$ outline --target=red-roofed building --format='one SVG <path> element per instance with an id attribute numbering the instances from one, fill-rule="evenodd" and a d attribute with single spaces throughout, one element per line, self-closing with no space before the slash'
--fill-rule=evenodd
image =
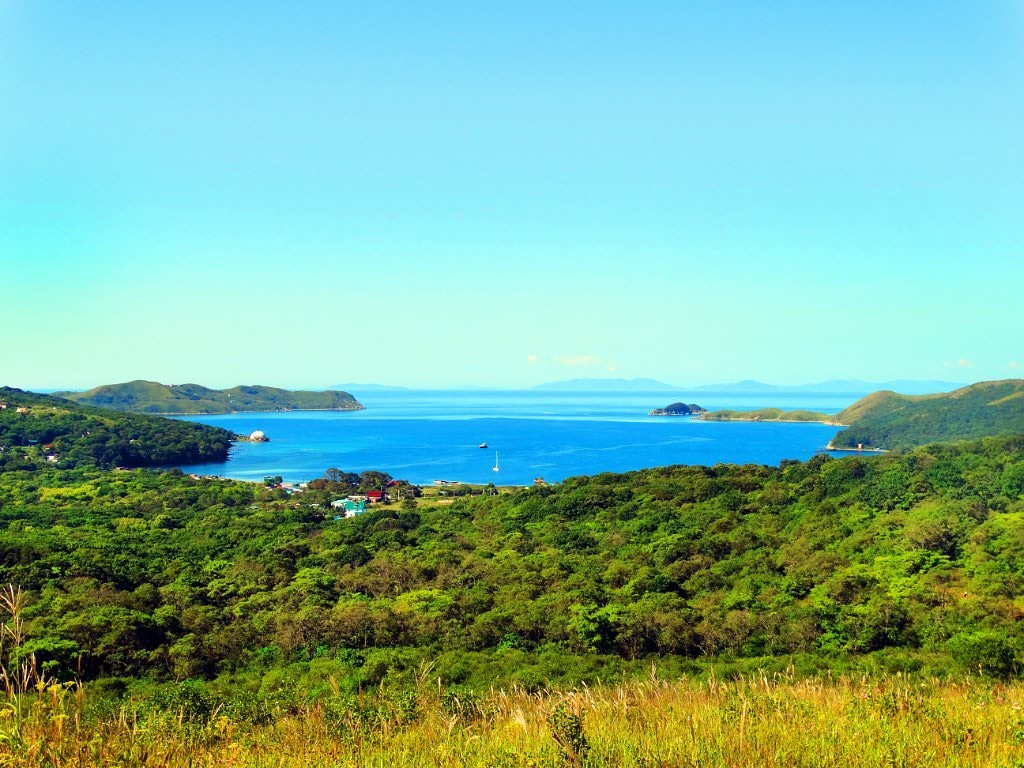
<path id="1" fill-rule="evenodd" d="M 372 503 L 381 502 L 385 501 L 386 497 L 383 491 L 373 490 L 375 491 L 368 491 L 366 495 L 368 501 Z"/>

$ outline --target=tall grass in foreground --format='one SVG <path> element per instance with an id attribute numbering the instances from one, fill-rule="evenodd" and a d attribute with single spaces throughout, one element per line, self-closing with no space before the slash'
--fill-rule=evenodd
<path id="1" fill-rule="evenodd" d="M 297 710 L 273 710 L 257 699 L 238 709 L 212 706 L 186 685 L 171 706 L 133 701 L 110 709 L 102 696 L 94 703 L 83 686 L 50 681 L 38 670 L 33 656 L 24 654 L 23 591 L 10 585 L 0 590 L 0 611 L 9 617 L 0 626 L 0 766 L 63 768 L 67 766 L 158 766 L 165 768 L 209 766 L 383 768 L 434 766 L 508 768 L 527 766 L 674 768 L 682 766 L 835 766 L 839 768 L 918 766 L 985 766 L 1024 768 L 1024 683 L 1003 684 L 980 678 L 955 681 L 902 676 L 824 679 L 757 675 L 728 680 L 660 682 L 652 672 L 650 681 L 534 694 L 517 689 L 461 698 L 432 684 L 429 669 L 422 669 L 414 689 L 352 697 L 335 685 L 314 704 Z"/>
<path id="2" fill-rule="evenodd" d="M 416 693 L 348 699 L 330 696 L 307 710 L 268 717 L 264 724 L 244 723 L 216 710 L 197 722 L 184 710 L 142 713 L 127 706 L 99 718 L 89 715 L 88 693 L 53 685 L 13 696 L 21 699 L 19 715 L 0 719 L 0 766 L 26 766 L 372 766 L 399 768 L 406 766 L 672 766 L 997 766 L 1024 767 L 1024 684 L 1001 684 L 983 680 L 956 682 L 908 678 L 795 680 L 760 676 L 731 681 L 644 682 L 539 694 L 495 691 L 477 700 L 462 701 L 424 683 Z"/>

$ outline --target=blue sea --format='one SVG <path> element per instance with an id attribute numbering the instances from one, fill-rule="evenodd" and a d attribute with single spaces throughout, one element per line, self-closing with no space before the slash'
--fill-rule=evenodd
<path id="1" fill-rule="evenodd" d="M 647 411 L 680 400 L 713 410 L 775 407 L 835 413 L 855 401 L 859 395 L 779 393 L 769 395 L 703 392 L 697 394 L 512 391 L 401 391 L 354 393 L 367 409 L 354 412 L 302 411 L 181 417 L 247 434 L 258 429 L 266 433 L 269 443 L 236 443 L 228 463 L 185 466 L 184 471 L 258 481 L 267 475 L 279 475 L 291 483 L 322 477 L 328 467 L 356 473 L 375 468 L 420 485 L 442 480 L 504 485 L 531 484 L 537 476 L 554 483 L 569 477 L 677 464 L 755 463 L 777 464 L 783 459 L 806 459 L 825 447 L 838 428 L 817 424 L 781 423 L 708 422 L 684 417 L 649 417 Z"/>

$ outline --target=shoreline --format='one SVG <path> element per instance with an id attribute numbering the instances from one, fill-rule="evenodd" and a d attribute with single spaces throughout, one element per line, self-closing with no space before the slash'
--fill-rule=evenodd
<path id="1" fill-rule="evenodd" d="M 150 412 L 122 411 L 122 412 L 140 415 L 163 416 L 215 416 L 245 414 L 264 414 L 310 412 L 344 412 L 366 410 L 365 406 L 351 408 L 325 408 L 321 409 L 309 408 L 286 408 L 274 410 L 253 410 L 195 413 L 197 412 Z"/>
<path id="2" fill-rule="evenodd" d="M 701 416 L 696 416 L 697 420 L 716 422 L 773 423 L 795 423 L 820 424 L 828 426 L 843 427 L 847 427 L 851 425 L 825 420 L 793 419 L 742 418 L 712 418 Z"/>
<path id="3" fill-rule="evenodd" d="M 832 442 L 828 442 L 825 451 L 852 453 L 889 453 L 890 449 L 872 448 L 842 447 L 835 447 Z"/>
<path id="4" fill-rule="evenodd" d="M 380 468 L 419 485 L 428 485 L 439 476 L 463 480 L 466 485 L 497 483 L 528 489 L 540 473 L 552 484 L 568 477 L 637 471 L 680 464 L 706 466 L 725 462 L 776 465 L 783 459 L 808 460 L 835 436 L 840 427 L 817 431 L 827 420 L 836 423 L 835 415 L 799 409 L 803 413 L 768 413 L 752 419 L 744 411 L 730 414 L 734 419 L 707 419 L 705 414 L 689 415 L 681 420 L 650 418 L 649 406 L 638 413 L 633 397 L 579 408 L 575 398 L 553 399 L 553 407 L 515 400 L 508 404 L 465 398 L 400 398 L 389 404 L 384 422 L 362 416 L 354 421 L 319 420 L 315 429 L 308 427 L 302 411 L 358 412 L 358 408 L 302 409 L 271 412 L 272 420 L 258 412 L 176 415 L 171 418 L 216 424 L 237 433 L 227 464 L 200 467 L 197 472 L 257 483 L 267 473 L 298 482 L 317 478 L 324 467 L 337 466 L 359 471 Z M 503 449 L 501 474 L 493 473 L 478 446 L 483 439 L 492 447 L 507 441 L 512 463 L 507 468 Z M 765 425 L 719 431 L 717 427 L 687 427 L 693 421 L 767 421 Z M 250 430 L 258 427 L 271 439 L 266 447 L 246 440 Z M 363 433 L 384 436 L 366 443 L 361 442 Z M 839 409 L 841 402 L 820 401 L 824 407 Z M 241 421 L 221 420 L 225 415 L 242 415 Z M 630 452 L 614 451 L 623 442 L 629 444 Z M 802 423 L 811 425 L 807 430 L 790 429 Z M 668 429 L 651 432 L 655 422 Z"/>

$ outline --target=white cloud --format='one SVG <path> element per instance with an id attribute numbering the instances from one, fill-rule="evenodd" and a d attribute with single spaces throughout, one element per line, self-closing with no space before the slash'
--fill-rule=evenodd
<path id="1" fill-rule="evenodd" d="M 1012 369 L 1017 369 L 1021 367 L 1021 363 L 1018 361 L 1011 361 L 1008 363 L 1008 367 Z"/>
<path id="2" fill-rule="evenodd" d="M 944 367 L 949 368 L 970 368 L 974 367 L 974 363 L 969 360 L 962 358 L 954 362 L 946 361 L 943 363 Z"/>
<path id="3" fill-rule="evenodd" d="M 540 359 L 539 355 L 533 354 L 527 354 L 527 363 L 531 365 L 536 364 Z"/>

